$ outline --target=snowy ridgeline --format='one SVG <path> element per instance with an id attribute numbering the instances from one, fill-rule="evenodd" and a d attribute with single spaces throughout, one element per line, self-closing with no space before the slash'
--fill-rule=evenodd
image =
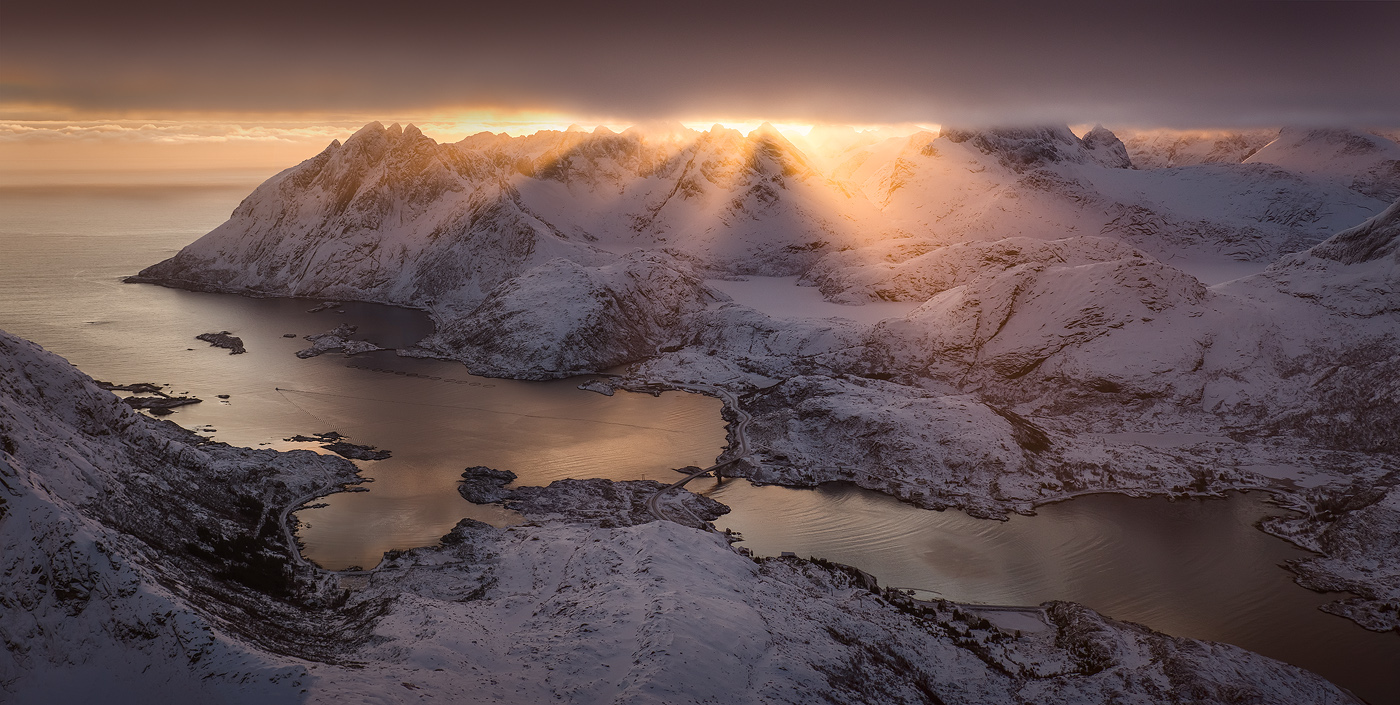
<path id="1" fill-rule="evenodd" d="M 218 291 L 360 299 L 426 308 L 439 324 L 435 335 L 398 354 L 457 359 L 479 374 L 540 380 L 625 367 L 619 386 L 711 385 L 725 388 L 752 416 L 753 454 L 729 470 L 765 482 L 804 486 L 842 478 L 926 507 L 959 507 L 990 517 L 1090 491 L 1201 496 L 1236 488 L 1270 487 L 1309 518 L 1267 528 L 1327 555 L 1298 568 L 1302 580 L 1359 595 L 1331 607 L 1376 630 L 1400 626 L 1400 548 L 1375 526 L 1400 528 L 1393 510 L 1400 461 L 1400 144 L 1359 130 L 1292 130 L 1228 135 L 1141 133 L 1124 141 L 1099 127 L 1079 137 L 1064 127 L 943 131 L 885 140 L 820 133 L 794 144 L 767 126 L 750 134 L 665 128 L 476 137 L 441 146 L 416 131 L 373 124 L 263 184 L 217 229 L 135 280 Z M 1242 263 L 1254 274 L 1222 283 Z"/>
<path id="2" fill-rule="evenodd" d="M 141 416 L 58 357 L 0 332 L 0 605 L 0 640 L 0 699 L 8 703 L 101 702 L 357 703 L 415 701 L 421 693 L 458 702 L 863 702 L 1354 702 L 1317 676 L 1234 647 L 1163 636 L 1068 603 L 1047 603 L 1040 612 L 983 614 L 946 602 L 916 602 L 851 569 L 796 559 L 751 560 L 715 534 L 651 519 L 643 505 L 655 482 L 561 481 L 547 488 L 518 488 L 509 496 L 528 523 L 502 530 L 465 519 L 436 547 L 391 553 L 373 575 L 328 576 L 299 562 L 287 542 L 284 511 L 314 493 L 357 481 L 353 466 L 339 458 L 234 448 L 201 438 L 170 423 Z M 726 508 L 683 491 L 677 500 L 710 517 Z"/>

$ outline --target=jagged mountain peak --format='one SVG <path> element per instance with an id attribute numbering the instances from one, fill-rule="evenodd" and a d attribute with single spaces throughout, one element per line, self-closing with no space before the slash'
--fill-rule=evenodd
<path id="1" fill-rule="evenodd" d="M 1210 163 L 1240 163 L 1277 138 L 1279 131 L 1271 128 L 1238 131 L 1200 130 L 1186 131 L 1161 129 L 1120 131 L 1119 136 L 1123 138 L 1135 167 L 1139 169 L 1152 169 Z"/>
<path id="2" fill-rule="evenodd" d="M 747 137 L 751 139 L 758 137 L 773 137 L 780 138 L 786 141 L 786 137 L 783 136 L 780 131 L 769 122 L 765 121 L 756 128 L 748 133 Z"/>
<path id="3" fill-rule="evenodd" d="M 1082 137 L 1082 143 L 1092 159 L 1102 165 L 1109 168 L 1134 168 L 1125 145 L 1113 132 L 1105 128 L 1099 123 Z"/>
<path id="4" fill-rule="evenodd" d="M 387 130 L 380 121 L 372 121 L 362 127 L 347 138 L 346 143 L 348 144 L 352 142 L 361 140 L 374 135 L 381 135 Z"/>

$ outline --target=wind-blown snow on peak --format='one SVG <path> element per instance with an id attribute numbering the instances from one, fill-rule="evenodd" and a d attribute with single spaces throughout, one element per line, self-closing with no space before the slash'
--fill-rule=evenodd
<path id="1" fill-rule="evenodd" d="M 634 135 L 653 139 L 670 140 L 693 139 L 697 132 L 676 121 L 651 121 L 636 124 L 623 131 L 622 135 Z"/>

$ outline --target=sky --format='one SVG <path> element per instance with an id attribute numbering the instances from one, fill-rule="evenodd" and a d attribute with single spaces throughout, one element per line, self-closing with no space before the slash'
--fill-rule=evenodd
<path id="1" fill-rule="evenodd" d="M 134 163 L 159 152 L 234 164 L 277 161 L 373 120 L 432 123 L 444 139 L 483 129 L 518 132 L 570 123 L 622 126 L 655 119 L 714 122 L 966 125 L 1056 123 L 1188 128 L 1334 124 L 1400 127 L 1400 2 L 1012 2 L 736 2 L 648 3 L 619 0 L 599 6 L 578 1 L 362 3 L 252 0 L 218 3 L 71 0 L 63 3 L 7 2 L 0 9 L 0 161 L 56 165 L 79 163 L 98 146 Z"/>

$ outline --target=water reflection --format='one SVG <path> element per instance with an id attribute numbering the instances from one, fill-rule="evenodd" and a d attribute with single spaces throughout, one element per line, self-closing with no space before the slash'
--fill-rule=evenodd
<path id="1" fill-rule="evenodd" d="M 364 475 L 374 480 L 369 493 L 340 494 L 326 498 L 327 507 L 299 512 L 307 557 L 326 567 L 373 566 L 385 550 L 432 544 L 463 516 L 498 524 L 506 520 L 499 508 L 474 506 L 459 498 L 454 488 L 464 466 L 485 465 L 518 473 L 521 484 L 542 485 L 562 478 L 673 479 L 671 468 L 711 463 L 725 446 L 719 400 L 680 392 L 651 395 L 622 393 L 609 397 L 577 389 L 578 380 L 535 383 L 469 377 L 459 364 L 397 357 L 390 353 L 373 353 L 338 368 L 336 387 L 282 389 L 279 393 L 305 415 L 300 424 L 336 429 L 356 440 L 394 451 L 389 460 L 360 463 Z M 474 380 L 481 386 L 461 385 L 432 377 Z M 376 370 L 393 370 L 407 374 L 386 374 Z"/>
<path id="2" fill-rule="evenodd" d="M 1296 586 L 1282 564 L 1311 554 L 1253 528 L 1262 517 L 1283 512 L 1262 493 L 1235 495 L 1228 500 L 1177 501 L 1096 494 L 1040 508 L 1036 517 L 1013 516 L 1006 523 L 977 519 L 958 511 L 929 512 L 845 483 L 832 483 L 808 490 L 753 486 L 745 481 L 700 481 L 689 486 L 735 509 L 715 524 L 743 533 L 746 546 L 763 556 L 789 551 L 857 566 L 879 577 L 883 585 L 926 589 L 954 601 L 989 604 L 1036 604 L 1049 600 L 1077 601 L 1118 619 L 1141 623 L 1168 634 L 1227 642 L 1307 668 L 1349 687 L 1373 703 L 1394 703 L 1400 695 L 1400 640 L 1395 633 L 1374 634 L 1316 608 L 1341 595 L 1321 595 Z"/>

